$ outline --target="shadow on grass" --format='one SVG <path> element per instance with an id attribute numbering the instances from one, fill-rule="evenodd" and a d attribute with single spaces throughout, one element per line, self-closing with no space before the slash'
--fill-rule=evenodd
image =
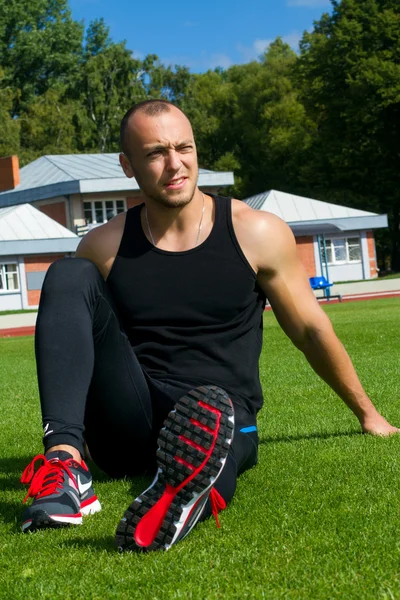
<path id="1" fill-rule="evenodd" d="M 22 503 L 23 495 L 21 495 L 21 502 L 5 501 L 0 501 L 0 523 L 13 524 L 12 532 L 21 532 L 21 528 L 22 516 L 24 510 L 24 506 Z"/>
<path id="2" fill-rule="evenodd" d="M 259 439 L 259 445 L 263 445 L 273 443 L 289 443 L 298 441 L 311 440 L 322 440 L 334 438 L 349 437 L 360 436 L 365 435 L 360 431 L 347 431 L 349 432 L 326 433 L 316 433 L 295 435 L 279 436 L 274 437 L 274 436 Z"/>
<path id="3" fill-rule="evenodd" d="M 62 540 L 63 547 L 69 547 L 83 549 L 96 549 L 96 551 L 104 551 L 111 554 L 117 554 L 118 552 L 115 541 L 114 535 L 105 535 L 107 536 L 93 537 L 84 537 L 86 538 L 76 537 L 71 539 L 67 539 Z"/>

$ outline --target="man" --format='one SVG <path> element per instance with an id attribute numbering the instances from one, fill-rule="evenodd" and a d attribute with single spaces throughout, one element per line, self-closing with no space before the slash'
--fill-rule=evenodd
<path id="1" fill-rule="evenodd" d="M 273 214 L 254 211 L 239 201 L 202 193 L 197 186 L 198 170 L 196 148 L 190 123 L 180 110 L 166 101 L 155 100 L 137 104 L 125 116 L 121 125 L 121 165 L 127 177 L 135 177 L 146 201 L 84 236 L 74 259 L 64 259 L 51 265 L 43 288 L 36 333 L 36 351 L 46 454 L 38 456 L 24 472 L 23 481 L 32 484 L 27 495 L 35 498 L 25 514 L 23 530 L 82 523 L 82 514 L 100 510 L 83 457 L 85 441 L 95 462 L 112 477 L 155 471 L 154 483 L 130 505 L 117 529 L 117 545 L 121 550 L 168 548 L 187 535 L 197 521 L 224 508 L 235 492 L 237 475 L 257 463 L 256 415 L 263 402 L 258 370 L 265 298 L 269 301 L 283 330 L 304 354 L 312 367 L 339 395 L 359 419 L 363 431 L 384 436 L 397 432 L 376 410 L 363 389 L 348 356 L 316 300 L 296 252 L 296 245 L 289 227 Z M 34 475 L 35 460 L 44 463 Z"/>

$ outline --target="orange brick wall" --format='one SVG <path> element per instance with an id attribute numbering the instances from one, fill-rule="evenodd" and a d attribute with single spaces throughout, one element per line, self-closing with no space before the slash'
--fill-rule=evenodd
<path id="1" fill-rule="evenodd" d="M 40 272 L 47 271 L 50 265 L 57 260 L 63 257 L 65 255 L 44 255 L 40 256 L 30 256 L 24 258 L 25 268 L 25 273 L 34 272 Z M 29 306 L 34 306 L 39 304 L 41 290 L 28 290 L 27 293 Z"/>
<path id="2" fill-rule="evenodd" d="M 369 261 L 370 271 L 370 277 L 373 278 L 377 277 L 377 267 L 375 253 L 375 246 L 374 235 L 372 231 L 368 231 L 366 234 L 367 238 L 368 250 Z"/>
<path id="3" fill-rule="evenodd" d="M 140 196 L 136 196 L 132 197 L 127 197 L 126 199 L 126 203 L 127 209 L 131 208 L 142 203 L 143 202 L 143 198 Z"/>
<path id="4" fill-rule="evenodd" d="M 306 270 L 308 277 L 312 277 L 316 276 L 316 271 L 314 254 L 313 237 L 311 236 L 305 236 L 301 237 L 296 237 L 297 250 L 300 258 Z"/>
<path id="5" fill-rule="evenodd" d="M 46 271 L 52 263 L 59 259 L 64 257 L 64 255 L 40 255 L 38 256 L 27 256 L 24 258 L 25 268 L 25 272 Z"/>
<path id="6" fill-rule="evenodd" d="M 41 211 L 54 220 L 65 227 L 67 227 L 67 223 L 65 206 L 65 202 L 58 202 L 56 203 L 43 205 L 38 207 Z"/>
<path id="7" fill-rule="evenodd" d="M 28 301 L 28 305 L 31 306 L 35 306 L 39 305 L 40 298 L 40 294 L 41 294 L 40 290 L 28 290 L 27 293 Z"/>

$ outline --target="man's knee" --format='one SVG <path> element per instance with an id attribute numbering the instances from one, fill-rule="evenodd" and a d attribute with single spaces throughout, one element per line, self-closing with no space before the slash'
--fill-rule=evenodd
<path id="1" fill-rule="evenodd" d="M 43 285 L 42 293 L 47 292 L 53 293 L 57 290 L 62 291 L 67 290 L 70 294 L 73 289 L 81 289 L 91 283 L 103 280 L 100 272 L 94 263 L 84 258 L 70 258 L 66 257 L 58 260 L 51 264 L 47 272 Z"/>

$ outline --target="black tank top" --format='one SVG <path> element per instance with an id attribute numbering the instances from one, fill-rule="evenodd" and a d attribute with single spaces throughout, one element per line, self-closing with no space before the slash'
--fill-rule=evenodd
<path id="1" fill-rule="evenodd" d="M 215 384 L 225 389 L 235 400 L 253 414 L 262 406 L 262 392 L 259 379 L 258 364 L 262 342 L 262 316 L 265 305 L 265 296 L 256 281 L 256 275 L 242 252 L 233 230 L 230 198 L 213 196 L 215 204 L 215 222 L 208 238 L 197 247 L 184 252 L 171 252 L 154 247 L 147 239 L 141 226 L 140 215 L 143 204 L 127 210 L 125 228 L 119 249 L 107 282 L 119 311 L 125 331 L 145 373 L 153 379 L 166 382 L 180 381 L 195 386 L 203 384 Z"/>

